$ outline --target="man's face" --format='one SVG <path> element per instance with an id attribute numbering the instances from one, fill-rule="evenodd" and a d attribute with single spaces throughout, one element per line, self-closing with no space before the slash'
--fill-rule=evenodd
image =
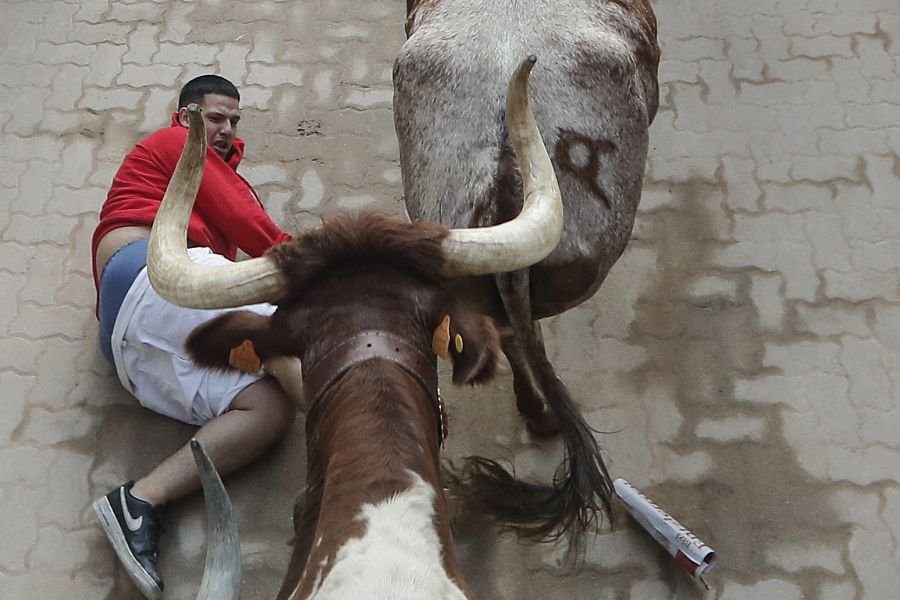
<path id="1" fill-rule="evenodd" d="M 200 105 L 205 126 L 207 143 L 221 158 L 226 159 L 231 152 L 238 122 L 241 119 L 238 100 L 230 97 L 217 94 L 207 94 Z M 179 113 L 179 119 L 182 125 L 188 126 L 187 108 L 180 108 Z"/>

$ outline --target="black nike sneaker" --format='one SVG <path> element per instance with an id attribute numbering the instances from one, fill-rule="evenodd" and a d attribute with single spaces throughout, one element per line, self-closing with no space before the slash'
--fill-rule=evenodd
<path id="1" fill-rule="evenodd" d="M 132 496 L 130 490 L 135 482 L 131 481 L 117 488 L 93 503 L 93 508 L 114 550 L 132 581 L 148 599 L 157 600 L 165 587 L 157 569 L 159 539 L 162 530 L 161 522 L 164 511 L 164 505 L 156 506 Z"/>

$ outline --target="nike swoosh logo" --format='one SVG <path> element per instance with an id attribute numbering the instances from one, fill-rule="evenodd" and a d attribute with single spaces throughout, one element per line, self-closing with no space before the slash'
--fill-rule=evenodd
<path id="1" fill-rule="evenodd" d="M 135 532 L 139 530 L 142 525 L 143 515 L 136 519 L 130 514 L 127 504 L 124 487 L 120 487 L 120 500 L 126 525 L 130 531 Z"/>

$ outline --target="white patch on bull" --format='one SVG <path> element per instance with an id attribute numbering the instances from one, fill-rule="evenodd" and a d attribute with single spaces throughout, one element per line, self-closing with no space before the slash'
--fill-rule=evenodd
<path id="1" fill-rule="evenodd" d="M 363 537 L 348 540 L 336 553 L 333 567 L 309 600 L 344 600 L 348 598 L 381 598 L 395 600 L 465 600 L 465 595 L 447 575 L 444 569 L 442 547 L 434 523 L 435 490 L 417 474 L 409 472 L 413 482 L 411 487 L 380 503 L 363 505 L 357 519 L 367 524 Z"/>

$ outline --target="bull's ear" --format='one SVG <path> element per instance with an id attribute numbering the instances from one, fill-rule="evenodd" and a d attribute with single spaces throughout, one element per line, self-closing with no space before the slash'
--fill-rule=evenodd
<path id="1" fill-rule="evenodd" d="M 464 307 L 455 306 L 443 314 L 449 314 L 449 356 L 453 364 L 453 383 L 457 385 L 486 383 L 494 376 L 500 350 L 499 335 L 493 321 L 489 318 Z"/>
<path id="2" fill-rule="evenodd" d="M 219 316 L 195 328 L 186 339 L 185 348 L 194 361 L 201 366 L 222 369 L 239 366 L 234 364 L 232 350 L 241 349 L 245 357 L 249 348 L 262 361 L 279 354 L 283 354 L 283 350 L 278 347 L 279 336 L 273 335 L 270 325 L 270 318 L 248 311 L 232 311 Z"/>

